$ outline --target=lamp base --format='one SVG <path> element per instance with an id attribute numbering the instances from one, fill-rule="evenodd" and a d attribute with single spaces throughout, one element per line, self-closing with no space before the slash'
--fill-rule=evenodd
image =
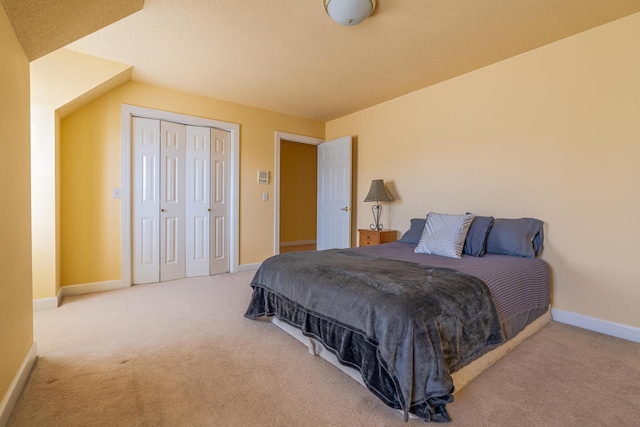
<path id="1" fill-rule="evenodd" d="M 372 211 L 375 223 L 370 225 L 370 229 L 373 230 L 380 231 L 383 229 L 383 225 L 380 222 L 381 209 L 381 205 L 375 203 L 372 207 Z"/>

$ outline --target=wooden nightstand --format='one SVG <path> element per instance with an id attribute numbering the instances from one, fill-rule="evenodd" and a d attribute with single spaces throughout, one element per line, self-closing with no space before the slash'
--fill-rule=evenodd
<path id="1" fill-rule="evenodd" d="M 359 246 L 369 246 L 393 242 L 395 242 L 397 237 L 397 232 L 394 230 L 384 230 L 380 231 L 367 229 L 358 229 L 359 235 Z"/>

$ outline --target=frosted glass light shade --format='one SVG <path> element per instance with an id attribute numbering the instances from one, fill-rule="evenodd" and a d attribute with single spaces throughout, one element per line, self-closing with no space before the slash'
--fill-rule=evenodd
<path id="1" fill-rule="evenodd" d="M 355 25 L 361 22 L 371 14 L 375 8 L 376 4 L 376 0 L 324 0 L 324 6 L 329 16 L 336 22 L 342 25 Z"/>

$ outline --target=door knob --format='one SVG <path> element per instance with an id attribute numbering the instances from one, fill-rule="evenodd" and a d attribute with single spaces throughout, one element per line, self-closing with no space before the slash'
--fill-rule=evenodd
<path id="1" fill-rule="evenodd" d="M 343 208 L 339 209 L 346 212 L 349 211 L 349 208 L 347 207 L 345 207 Z"/>
<path id="2" fill-rule="evenodd" d="M 166 212 L 166 210 L 165 209 L 161 209 L 161 212 Z"/>
<path id="3" fill-rule="evenodd" d="M 208 208 L 208 212 L 212 212 L 213 210 L 210 208 Z"/>

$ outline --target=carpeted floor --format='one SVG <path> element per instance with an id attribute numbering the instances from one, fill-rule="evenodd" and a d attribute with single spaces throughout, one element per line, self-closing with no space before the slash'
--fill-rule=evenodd
<path id="1" fill-rule="evenodd" d="M 310 355 L 304 346 L 271 324 L 242 318 L 250 295 L 249 283 L 253 272 L 135 286 L 124 290 L 66 298 L 59 308 L 34 313 L 34 333 L 40 355 L 8 426 L 411 426 L 425 425 L 420 419 L 404 423 L 400 413 L 387 407 L 360 385 L 322 359 Z M 640 344 L 552 322 L 454 396 L 456 401 L 448 407 L 455 426 L 640 426 Z"/>

